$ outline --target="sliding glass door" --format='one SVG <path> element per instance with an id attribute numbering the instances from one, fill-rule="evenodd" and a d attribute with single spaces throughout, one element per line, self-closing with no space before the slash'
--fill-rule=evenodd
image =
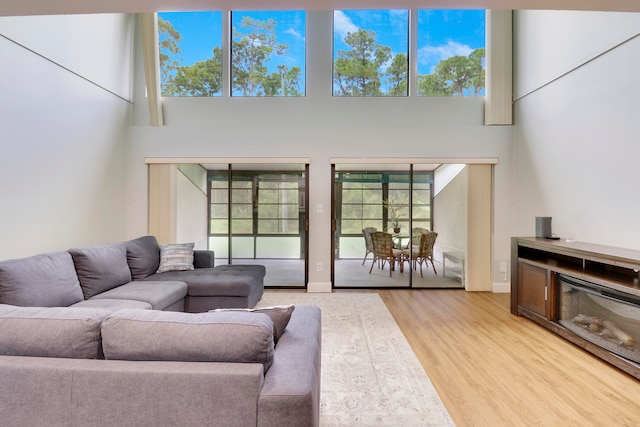
<path id="1" fill-rule="evenodd" d="M 333 197 L 334 228 L 333 249 L 333 283 L 335 288 L 380 288 L 411 287 L 417 281 L 410 260 L 412 256 L 412 241 L 416 242 L 416 236 L 412 236 L 412 231 L 419 227 L 424 230 L 432 230 L 433 171 L 413 171 L 412 165 L 335 165 L 333 173 L 334 178 Z M 390 240 L 391 246 L 385 255 L 374 250 L 378 238 Z M 368 236 L 372 231 L 385 232 L 386 236 L 377 235 L 374 239 Z"/>
<path id="2" fill-rule="evenodd" d="M 209 223 L 209 246 L 216 252 L 216 264 L 261 264 L 267 267 L 265 287 L 305 287 L 308 280 L 307 259 L 308 250 L 307 235 L 307 165 L 262 165 L 229 165 L 209 171 Z"/>

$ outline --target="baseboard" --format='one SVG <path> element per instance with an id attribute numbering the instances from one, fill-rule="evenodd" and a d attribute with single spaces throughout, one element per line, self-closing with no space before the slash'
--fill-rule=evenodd
<path id="1" fill-rule="evenodd" d="M 492 288 L 492 292 L 495 293 L 510 293 L 511 289 L 511 286 L 509 282 L 497 282 L 499 283 L 494 282 Z"/>
<path id="2" fill-rule="evenodd" d="M 307 285 L 307 292 L 310 293 L 331 293 L 332 291 L 332 286 L 331 282 L 309 282 Z"/>

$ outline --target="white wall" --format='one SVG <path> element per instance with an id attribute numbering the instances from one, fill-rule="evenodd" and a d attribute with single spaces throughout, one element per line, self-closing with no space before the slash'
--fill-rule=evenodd
<path id="1" fill-rule="evenodd" d="M 194 249 L 208 249 L 208 204 L 206 190 L 207 179 L 206 170 L 198 165 L 184 165 L 178 168 L 177 179 L 177 220 L 176 241 L 181 243 L 188 242 L 195 242 Z"/>
<path id="2" fill-rule="evenodd" d="M 124 15 L 78 16 L 0 18 L 0 56 L 2 62 L 0 84 L 0 237 L 0 259 L 14 258 L 78 246 L 126 238 L 127 184 L 127 150 L 126 129 L 129 122 L 130 60 L 132 49 L 131 17 Z"/>
<path id="3" fill-rule="evenodd" d="M 442 252 L 451 251 L 466 251 L 467 247 L 467 228 L 468 174 L 468 168 L 464 167 L 461 171 L 457 167 L 451 168 L 459 171 L 455 174 L 445 187 L 441 189 L 435 197 L 433 203 L 434 223 L 433 230 L 439 233 L 434 250 L 434 257 L 437 261 L 442 259 Z"/>
<path id="4" fill-rule="evenodd" d="M 136 99 L 136 125 L 130 129 L 131 189 L 134 194 L 145 193 L 147 184 L 145 157 L 269 157 L 276 163 L 283 157 L 310 157 L 310 206 L 331 206 L 331 179 L 329 158 L 334 157 L 371 157 L 373 163 L 379 164 L 392 157 L 497 157 L 499 161 L 495 168 L 497 174 L 494 210 L 510 209 L 511 198 L 511 133 L 509 127 L 483 127 L 483 98 L 333 98 L 331 94 L 332 12 L 309 12 L 307 31 L 307 96 L 303 98 L 238 98 L 164 99 L 165 127 L 149 127 L 143 99 Z M 310 286 L 330 284 L 331 236 L 329 208 L 320 213 L 310 209 L 310 266 L 321 261 L 326 268 L 320 272 L 310 268 Z M 129 233 L 134 236 L 146 230 L 147 206 L 143 197 L 132 198 Z M 511 230 L 508 220 L 495 225 L 494 257 L 508 259 Z M 142 81 L 140 69 L 136 81 Z"/>
<path id="5" fill-rule="evenodd" d="M 572 12 L 517 11 L 514 20 L 516 35 L 516 125 L 514 129 L 514 235 L 535 235 L 535 216 L 552 216 L 553 234 L 581 241 L 640 249 L 640 232 L 637 164 L 640 157 L 640 80 L 638 74 L 640 65 L 640 14 Z"/>

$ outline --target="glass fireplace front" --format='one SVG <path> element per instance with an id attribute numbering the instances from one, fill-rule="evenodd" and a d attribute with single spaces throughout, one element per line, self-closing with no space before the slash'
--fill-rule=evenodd
<path id="1" fill-rule="evenodd" d="M 640 364 L 640 297 L 620 292 L 565 275 L 558 275 L 560 285 L 559 302 L 559 317 L 558 322 L 566 329 L 598 346 Z"/>

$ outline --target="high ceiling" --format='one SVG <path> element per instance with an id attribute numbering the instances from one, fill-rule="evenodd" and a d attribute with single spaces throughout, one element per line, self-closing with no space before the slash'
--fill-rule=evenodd
<path id="1" fill-rule="evenodd" d="M 294 9 L 317 10 L 350 9 L 426 9 L 430 8 L 441 9 L 463 8 L 498 9 L 538 9 L 620 11 L 640 12 L 640 0 L 268 0 L 154 0 L 0 0 L 0 16 L 25 15 L 108 13 L 128 13 L 188 10 L 237 10 Z"/>

